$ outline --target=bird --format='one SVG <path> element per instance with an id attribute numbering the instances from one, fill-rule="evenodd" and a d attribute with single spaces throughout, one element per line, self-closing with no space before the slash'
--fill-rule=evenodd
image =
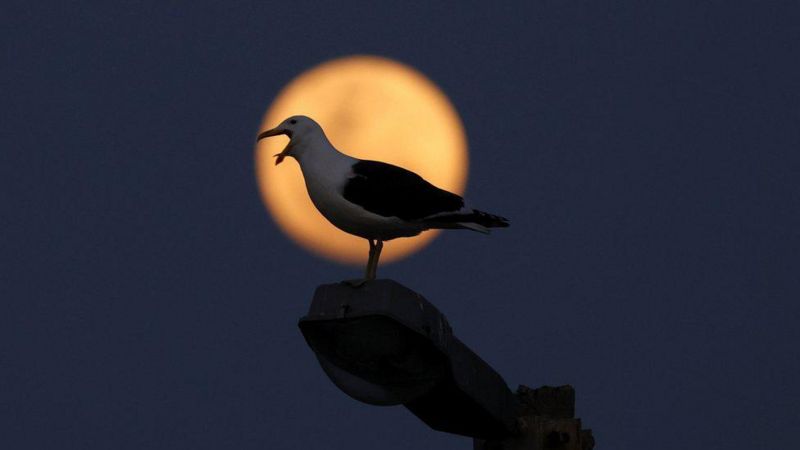
<path id="1" fill-rule="evenodd" d="M 357 159 L 339 151 L 330 142 L 319 124 L 308 116 L 296 115 L 288 118 L 275 127 L 257 134 L 257 142 L 273 136 L 286 135 L 290 143 L 279 153 L 274 155 L 276 165 L 281 164 L 286 157 L 293 157 L 299 164 L 310 199 L 322 215 L 336 227 L 345 232 L 369 240 L 369 255 L 362 283 L 376 278 L 378 263 L 384 242 L 398 238 L 415 236 L 428 229 L 466 229 L 487 234 L 490 228 L 510 226 L 508 219 L 468 207 L 460 196 L 435 186 L 414 172 L 385 162 Z"/>

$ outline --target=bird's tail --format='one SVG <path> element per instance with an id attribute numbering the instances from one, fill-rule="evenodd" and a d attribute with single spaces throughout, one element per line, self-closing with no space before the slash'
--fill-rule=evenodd
<path id="1" fill-rule="evenodd" d="M 428 222 L 434 228 L 460 228 L 473 230 L 484 234 L 488 234 L 491 228 L 504 228 L 510 225 L 508 219 L 478 210 L 472 209 L 473 210 L 462 211 L 455 213 L 439 215 L 429 219 Z"/>

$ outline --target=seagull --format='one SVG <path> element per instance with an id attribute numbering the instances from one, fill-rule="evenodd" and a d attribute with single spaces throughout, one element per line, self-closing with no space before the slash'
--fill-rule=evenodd
<path id="1" fill-rule="evenodd" d="M 337 150 L 327 138 L 321 126 L 309 117 L 298 115 L 288 118 L 274 128 L 258 134 L 257 141 L 277 135 L 287 135 L 290 140 L 284 150 L 275 155 L 277 166 L 287 157 L 293 157 L 299 163 L 310 199 L 322 215 L 335 226 L 345 232 L 369 240 L 369 255 L 363 282 L 375 279 L 383 242 L 397 238 L 415 236 L 428 229 L 467 229 L 486 234 L 494 227 L 509 227 L 508 219 L 468 207 L 460 196 L 434 186 L 415 173 L 397 166 L 377 161 L 356 159 Z"/>

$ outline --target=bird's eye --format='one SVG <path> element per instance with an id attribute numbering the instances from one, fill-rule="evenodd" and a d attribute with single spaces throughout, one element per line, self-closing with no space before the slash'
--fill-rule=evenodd
<path id="1" fill-rule="evenodd" d="M 290 122 L 290 124 L 296 124 L 297 122 L 297 120 L 295 119 L 291 119 Z"/>

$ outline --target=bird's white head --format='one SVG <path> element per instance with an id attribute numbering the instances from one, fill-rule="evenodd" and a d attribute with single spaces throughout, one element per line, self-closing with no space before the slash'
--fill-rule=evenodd
<path id="1" fill-rule="evenodd" d="M 274 128 L 263 132 L 258 135 L 258 141 L 265 138 L 278 135 L 284 135 L 288 136 L 290 140 L 284 150 L 274 156 L 277 158 L 275 164 L 280 164 L 286 156 L 299 158 L 305 149 L 310 147 L 317 143 L 328 143 L 327 139 L 320 125 L 312 119 L 306 116 L 296 115 L 286 119 Z"/>

